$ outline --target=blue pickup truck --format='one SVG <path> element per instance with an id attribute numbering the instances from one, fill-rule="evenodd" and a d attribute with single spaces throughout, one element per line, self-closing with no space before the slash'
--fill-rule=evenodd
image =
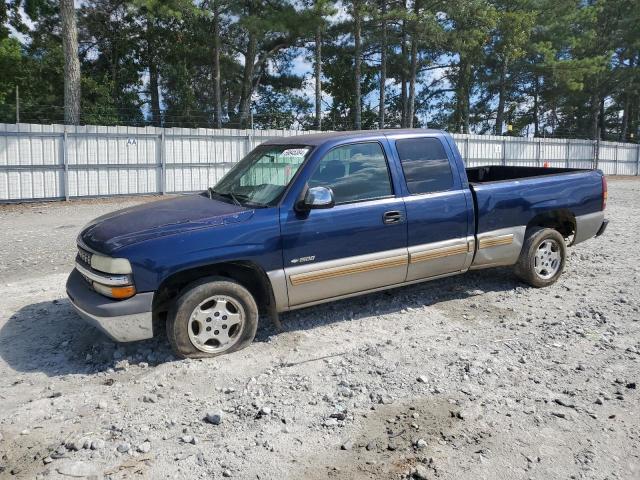
<path id="1" fill-rule="evenodd" d="M 75 267 L 67 282 L 67 294 L 80 315 L 118 342 L 150 338 L 166 325 L 166 334 L 175 352 L 181 357 L 206 357 L 237 351 L 253 341 L 260 312 L 266 313 L 279 327 L 279 313 L 324 302 L 462 273 L 472 269 L 513 265 L 518 278 L 537 288 L 555 283 L 566 264 L 566 247 L 602 234 L 608 224 L 604 216 L 608 187 L 601 171 L 561 168 L 489 166 L 466 168 L 452 137 L 443 131 L 413 129 L 312 134 L 271 140 L 258 146 L 207 191 L 132 207 L 97 218 L 81 230 Z"/>

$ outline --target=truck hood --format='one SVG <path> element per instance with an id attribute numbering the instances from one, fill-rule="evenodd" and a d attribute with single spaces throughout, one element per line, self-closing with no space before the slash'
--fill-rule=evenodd
<path id="1" fill-rule="evenodd" d="M 245 221 L 252 217 L 254 211 L 243 207 L 211 199 L 204 195 L 188 195 L 171 199 L 152 202 L 112 212 L 97 218 L 84 227 L 78 239 L 92 250 L 109 255 L 120 248 L 155 238 L 189 231 Z"/>

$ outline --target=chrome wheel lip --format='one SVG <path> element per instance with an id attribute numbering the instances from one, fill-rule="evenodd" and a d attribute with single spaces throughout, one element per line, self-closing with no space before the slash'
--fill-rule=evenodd
<path id="1" fill-rule="evenodd" d="M 534 260 L 534 271 L 539 278 L 546 280 L 553 278 L 557 274 L 561 267 L 562 263 L 561 248 L 559 244 L 555 239 L 547 238 L 540 243 L 536 249 Z"/>
<path id="2" fill-rule="evenodd" d="M 237 344 L 240 340 L 246 320 L 246 313 L 241 303 L 236 299 L 228 295 L 218 294 L 209 297 L 199 303 L 194 309 L 189 317 L 188 328 L 189 339 L 194 347 L 203 352 L 213 354 L 223 353 Z M 201 307 L 214 303 L 205 310 Z"/>

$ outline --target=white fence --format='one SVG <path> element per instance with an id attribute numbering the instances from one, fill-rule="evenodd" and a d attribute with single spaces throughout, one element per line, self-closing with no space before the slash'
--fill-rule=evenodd
<path id="1" fill-rule="evenodd" d="M 236 162 L 257 145 L 269 138 L 299 134 L 304 132 L 276 130 L 252 130 L 112 127 L 90 126 L 72 127 L 60 125 L 0 124 L 0 202 L 5 202 L 115 195 L 185 192 L 203 190 L 212 185 Z M 640 163 L 640 145 L 580 140 L 526 138 L 455 134 L 455 139 L 467 166 L 494 164 L 529 166 L 543 165 L 582 168 L 598 167 L 610 175 L 638 175 Z"/>
<path id="2" fill-rule="evenodd" d="M 614 142 L 598 142 L 590 140 L 532 138 L 455 134 L 453 136 L 467 165 L 472 166 L 494 164 L 520 166 L 542 166 L 574 168 L 598 168 L 608 175 L 638 175 L 640 164 L 640 145 Z"/>

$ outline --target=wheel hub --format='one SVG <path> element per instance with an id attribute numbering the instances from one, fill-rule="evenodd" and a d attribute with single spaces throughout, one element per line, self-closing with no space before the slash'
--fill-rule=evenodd
<path id="1" fill-rule="evenodd" d="M 201 351 L 209 353 L 220 353 L 229 349 L 239 341 L 246 316 L 241 304 L 231 297 L 224 295 L 216 295 L 206 299 L 197 306 L 192 313 L 189 320 L 189 337 L 193 345 Z"/>
<path id="2" fill-rule="evenodd" d="M 561 258 L 560 247 L 556 240 L 552 239 L 546 239 L 540 243 L 536 251 L 534 262 L 534 268 L 537 275 L 541 278 L 546 280 L 551 278 L 559 271 L 561 264 Z"/>

